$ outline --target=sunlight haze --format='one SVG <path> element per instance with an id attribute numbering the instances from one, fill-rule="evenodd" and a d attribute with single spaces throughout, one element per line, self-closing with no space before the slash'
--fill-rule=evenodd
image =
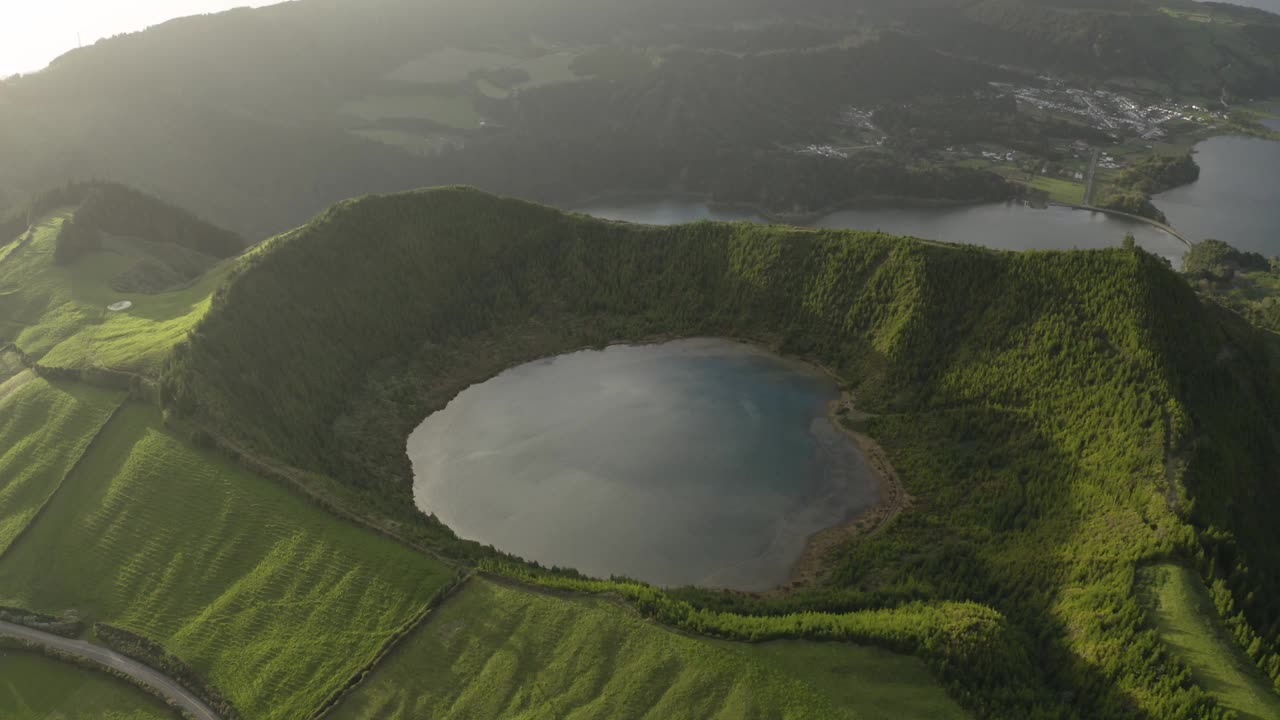
<path id="1" fill-rule="evenodd" d="M 103 2 L 98 0 L 44 0 L 43 2 L 22 4 L 7 11 L 0 18 L 0 77 L 40 70 L 58 56 L 77 47 L 77 32 L 80 44 L 88 46 L 100 39 L 123 33 L 135 32 L 174 18 L 221 11 L 244 6 L 258 7 L 275 3 L 265 0 L 124 0 Z"/>

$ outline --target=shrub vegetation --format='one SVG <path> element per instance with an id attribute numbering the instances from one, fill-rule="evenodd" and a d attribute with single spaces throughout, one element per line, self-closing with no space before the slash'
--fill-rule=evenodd
<path id="1" fill-rule="evenodd" d="M 967 715 L 939 688 L 919 659 L 845 643 L 730 643 L 688 636 L 647 623 L 619 604 L 605 599 L 556 596 L 474 579 L 417 630 L 331 714 L 335 719 L 452 718 L 475 717 L 640 718 L 857 718 L 959 720 Z"/>

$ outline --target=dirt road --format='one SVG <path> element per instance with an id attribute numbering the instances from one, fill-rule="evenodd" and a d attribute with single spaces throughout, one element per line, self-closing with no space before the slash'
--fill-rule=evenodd
<path id="1" fill-rule="evenodd" d="M 175 681 L 146 665 L 118 653 L 82 640 L 71 639 L 19 625 L 0 621 L 0 635 L 27 641 L 84 659 L 119 672 L 152 689 L 178 706 L 198 720 L 220 720 L 215 712 Z"/>

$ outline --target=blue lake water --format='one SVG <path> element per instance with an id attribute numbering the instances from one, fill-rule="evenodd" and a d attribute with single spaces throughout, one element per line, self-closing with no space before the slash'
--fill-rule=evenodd
<path id="1" fill-rule="evenodd" d="M 938 208 L 869 208 L 835 212 L 813 221 L 811 226 L 842 229 L 879 230 L 893 234 L 1012 250 L 1061 250 L 1117 247 L 1128 233 L 1132 233 L 1140 246 L 1179 265 L 1187 247 L 1177 238 L 1148 224 L 1098 213 L 1055 206 L 1043 209 L 1035 209 L 1019 203 L 995 203 L 971 206 Z M 705 202 L 686 199 L 638 199 L 630 202 L 599 203 L 576 209 L 598 217 L 650 224 L 675 224 L 706 219 L 732 221 L 742 220 L 765 222 L 762 218 L 743 212 L 709 207 Z"/>
<path id="2" fill-rule="evenodd" d="M 1167 215 L 1171 224 L 1194 241 L 1210 238 L 1222 240 L 1243 249 L 1259 252 L 1269 256 L 1280 255 L 1280 142 L 1244 137 L 1216 137 L 1196 145 L 1196 158 L 1201 167 L 1201 176 L 1197 182 L 1155 196 L 1154 201 Z"/>
<path id="3" fill-rule="evenodd" d="M 699 585 L 759 591 L 785 583 L 812 533 L 839 524 L 876 504 L 880 487 L 855 444 L 829 421 L 825 409 L 839 394 L 831 378 L 811 367 L 729 340 L 693 339 L 655 345 L 610 347 L 602 351 L 582 351 L 519 366 L 462 392 L 444 409 L 428 417 L 408 440 L 418 508 L 437 516 L 460 535 L 547 565 L 570 566 L 595 576 L 626 575 L 662 585 Z"/>

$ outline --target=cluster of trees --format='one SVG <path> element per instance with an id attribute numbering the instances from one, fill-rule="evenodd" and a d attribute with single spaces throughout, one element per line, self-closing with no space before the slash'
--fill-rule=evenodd
<path id="1" fill-rule="evenodd" d="M 1196 244 L 1184 255 L 1182 271 L 1189 276 L 1229 282 L 1237 272 L 1269 272 L 1273 270 L 1271 261 L 1259 253 L 1239 250 L 1225 242 L 1213 239 L 1207 239 Z"/>
<path id="2" fill-rule="evenodd" d="M 926 146 L 977 136 L 988 123 L 991 139 L 1030 149 L 1067 128 L 1010 115 L 1005 101 L 968 103 L 957 100 L 1011 74 L 997 65 L 1033 68 L 1090 80 L 1120 75 L 1166 82 L 1176 89 L 1216 96 L 1224 83 L 1234 92 L 1263 96 L 1280 75 L 1273 26 L 1265 14 L 1233 16 L 1231 23 L 1199 23 L 1157 12 L 1144 2 L 1126 2 L 1126 11 L 1066 0 L 917 3 L 754 0 L 632 3 L 579 0 L 495 1 L 442 11 L 438 4 L 378 1 L 317 7 L 296 4 L 180 20 L 69 53 L 42 73 L 0 83 L 0 114 L 7 120 L 0 141 L 0 215 L 14 209 L 41 189 L 78 178 L 108 177 L 162 196 L 255 240 L 295 226 L 330 204 L 353 195 L 459 182 L 545 200 L 575 199 L 586 192 L 640 190 L 677 185 L 686 165 L 676 160 L 702 149 L 702 174 L 711 174 L 715 157 L 747 158 L 767 148 L 833 137 L 831 122 L 842 105 L 885 106 L 903 168 Z M 387 73 L 441 47 L 508 48 L 536 35 L 570 47 L 617 46 L 584 53 L 575 66 L 596 80 L 521 91 L 509 100 L 477 99 L 490 126 L 466 138 L 468 149 L 442 162 L 353 135 L 342 107 L 350 101 L 388 90 Z M 504 88 L 522 80 L 517 70 L 478 73 Z M 663 47 L 662 63 L 646 67 L 644 53 Z M 890 109 L 923 101 L 903 119 Z M 930 96 L 950 97 L 930 117 Z M 851 32 L 863 45 L 844 48 Z M 395 92 L 426 91 L 399 83 Z"/>
<path id="3" fill-rule="evenodd" d="M 991 0 L 987 2 L 962 3 L 915 16 L 915 28 L 928 34 L 932 43 L 970 57 L 978 57 L 1002 64 L 1035 68 L 1083 81 L 1103 81 L 1119 77 L 1147 79 L 1179 94 L 1217 97 L 1223 89 L 1240 96 L 1268 96 L 1280 91 L 1280 46 L 1265 43 L 1279 25 L 1272 16 L 1217 4 L 1212 11 L 1227 22 L 1201 22 L 1164 13 L 1159 4 L 1136 0 L 1097 3 L 1092 0 L 1049 0 L 1030 3 L 1022 0 Z"/>
<path id="4" fill-rule="evenodd" d="M 76 224 L 118 236 L 132 237 L 154 243 L 176 245 L 214 258 L 223 259 L 240 253 L 246 246 L 245 240 L 236 234 L 201 220 L 185 210 L 168 204 L 154 197 L 116 183 L 97 182 L 71 185 L 64 192 L 81 197 L 73 217 Z"/>
<path id="5" fill-rule="evenodd" d="M 507 562 L 484 560 L 479 565 L 484 571 L 559 591 L 605 594 L 624 598 L 642 614 L 664 624 L 690 632 L 742 642 L 757 642 L 786 639 L 854 642 L 921 656 L 947 688 L 980 716 L 1000 716 L 1015 709 L 1023 711 L 1022 717 L 1037 717 L 1038 710 L 1028 701 L 1048 691 L 1031 667 L 1031 659 L 1004 618 L 991 608 L 972 602 L 907 602 L 894 607 L 847 612 L 831 612 L 811 607 L 750 614 L 700 607 L 672 593 L 627 579 L 594 580 L 576 576 L 571 572 L 547 572 Z"/>
<path id="6" fill-rule="evenodd" d="M 875 112 L 875 124 L 889 135 L 894 146 L 918 152 L 946 146 L 979 142 L 994 142 L 1043 157 L 1052 154 L 1051 140 L 1057 138 L 1086 139 L 1092 142 L 1106 142 L 1110 140 L 1106 133 L 1085 125 L 1019 112 L 1016 97 L 1008 94 L 984 89 L 972 93 L 918 98 L 905 103 L 884 105 Z"/>
<path id="7" fill-rule="evenodd" d="M 1139 191 L 1120 188 L 1107 188 L 1094 203 L 1099 207 L 1155 220 L 1162 223 L 1167 221 L 1165 214 L 1155 205 L 1150 196 Z"/>
<path id="8" fill-rule="evenodd" d="M 0 620 L 72 638 L 80 637 L 86 625 L 73 617 L 58 617 L 19 608 L 0 606 Z"/>
<path id="9" fill-rule="evenodd" d="M 117 184 L 96 182 L 70 184 L 42 196 L 33 205 L 43 207 L 53 207 L 74 204 L 75 208 L 59 227 L 53 256 L 58 264 L 70 264 L 102 247 L 108 237 L 129 243 L 142 253 L 133 266 L 110 281 L 111 288 L 121 292 L 157 293 L 198 277 L 219 260 L 239 253 L 245 246 L 243 239 L 231 232 L 202 221 L 189 213 L 152 197 Z"/>
<path id="10" fill-rule="evenodd" d="M 1238 250 L 1227 243 L 1218 240 L 1208 239 L 1196 244 L 1184 257 L 1182 272 L 1193 282 L 1205 297 L 1237 313 L 1256 326 L 1280 333 L 1280 294 L 1277 290 L 1276 278 L 1280 276 L 1280 258 L 1267 258 L 1258 253 Z"/>
<path id="11" fill-rule="evenodd" d="M 1125 168 L 1114 181 L 1115 186 L 1152 195 L 1199 180 L 1201 169 L 1190 152 L 1175 155 L 1152 154 Z"/>
<path id="12" fill-rule="evenodd" d="M 1187 152 L 1180 155 L 1151 155 L 1127 167 L 1111 184 L 1097 201 L 1098 206 L 1164 222 L 1168 219 L 1154 204 L 1150 195 L 1193 182 L 1199 178 L 1200 170 L 1191 153 Z"/>
<path id="13" fill-rule="evenodd" d="M 137 239 L 152 243 L 175 246 L 216 259 L 231 257 L 246 248 L 246 241 L 236 234 L 201 220 L 185 210 L 117 183 L 94 181 L 90 182 L 71 182 L 40 193 L 0 221 L 0 240 L 8 242 L 28 229 L 29 224 L 61 208 L 73 208 L 73 214 L 61 227 L 55 251 L 57 262 L 66 263 L 100 247 L 103 233 Z"/>
<path id="14" fill-rule="evenodd" d="M 1280 510 L 1280 495 L 1269 481 L 1280 466 L 1280 391 L 1264 341 L 1248 326 L 1205 305 L 1163 261 L 1136 248 L 1078 253 L 1006 253 L 904 240 L 884 235 L 706 223 L 664 229 L 603 222 L 463 189 L 442 189 L 347 202 L 246 259 L 162 374 L 164 406 L 265 456 L 335 478 L 351 490 L 359 509 L 446 553 L 472 560 L 497 554 L 464 542 L 413 508 L 403 439 L 419 421 L 467 386 L 516 363 L 587 345 L 664 336 L 716 335 L 767 339 L 782 351 L 814 359 L 840 374 L 877 418 L 870 423 L 916 501 L 886 531 L 843 547 L 828 584 L 811 593 L 775 600 L 644 590 L 657 617 L 698 631 L 757 638 L 790 632 L 822 636 L 846 620 L 796 619 L 808 612 L 900 608 L 909 616 L 974 601 L 1006 620 L 1008 631 L 979 637 L 962 662 L 937 667 L 963 703 L 990 717 L 1213 718 L 1223 715 L 1160 641 L 1133 589 L 1139 566 L 1183 557 L 1230 592 L 1248 650 L 1269 673 L 1280 650 L 1280 558 L 1271 520 Z M 570 574 L 546 572 L 556 582 L 581 582 Z"/>
<path id="15" fill-rule="evenodd" d="M 976 92 L 986 85 L 991 69 L 938 55 L 910 38 L 892 34 L 857 48 L 741 56 L 681 51 L 669 54 L 656 66 L 645 55 L 620 49 L 592 51 L 578 58 L 573 66 L 590 80 L 526 89 L 505 99 L 478 98 L 478 109 L 497 126 L 473 138 L 466 147 L 434 157 L 430 176 L 439 182 L 463 182 L 490 190 L 548 202 L 574 202 L 603 191 L 676 191 L 702 194 L 720 202 L 749 204 L 771 212 L 808 212 L 878 197 L 968 202 L 1011 198 L 1017 190 L 994 174 L 971 169 L 934 167 L 916 157 L 916 148 L 903 145 L 841 158 L 804 156 L 785 147 L 799 142 L 822 142 L 841 130 L 838 117 L 850 105 L 875 106 L 943 92 Z M 532 174 L 512 169 L 537 168 Z"/>

